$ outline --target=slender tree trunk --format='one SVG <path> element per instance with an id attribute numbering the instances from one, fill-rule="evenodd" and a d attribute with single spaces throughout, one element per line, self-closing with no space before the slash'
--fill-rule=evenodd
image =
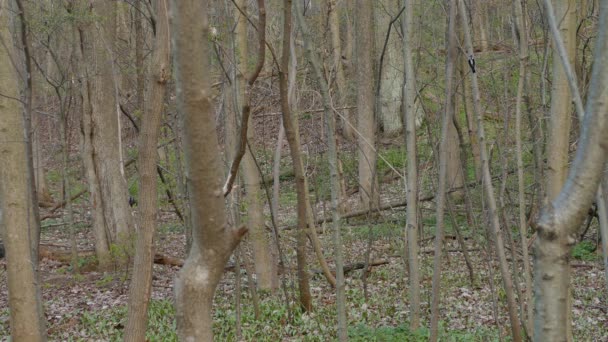
<path id="1" fill-rule="evenodd" d="M 4 233 L 3 240 L 6 252 L 8 285 L 8 302 L 10 310 L 10 325 L 12 341 L 46 341 L 44 314 L 37 273 L 38 259 L 32 248 L 32 241 L 37 241 L 35 236 L 38 223 L 33 213 L 34 199 L 30 190 L 32 185 L 29 172 L 27 139 L 29 133 L 26 129 L 22 109 L 17 100 L 20 96 L 17 71 L 12 61 L 19 60 L 10 28 L 12 9 L 17 10 L 8 0 L 1 0 L 0 7 L 0 38 L 4 45 L 0 52 L 0 91 L 3 95 L 0 99 L 0 139 L 1 143 L 0 166 L 0 232 Z"/>
<path id="2" fill-rule="evenodd" d="M 336 298 L 338 327 L 337 328 L 339 341 L 348 341 L 347 329 L 346 308 L 345 283 L 344 279 L 342 243 L 340 229 L 340 214 L 339 209 L 340 195 L 341 191 L 338 176 L 338 156 L 336 144 L 335 129 L 335 118 L 332 114 L 331 103 L 331 98 L 329 94 L 329 88 L 321 70 L 319 59 L 315 52 L 310 31 L 305 21 L 303 14 L 303 9 L 301 3 L 297 1 L 296 8 L 296 16 L 300 27 L 303 33 L 306 51 L 310 62 L 313 68 L 317 81 L 320 86 L 323 99 L 328 148 L 328 159 L 330 175 L 330 187 L 332 220 L 334 236 L 333 236 L 336 271 Z"/>
<path id="3" fill-rule="evenodd" d="M 283 116 L 283 123 L 291 154 L 296 182 L 298 227 L 296 252 L 298 268 L 298 279 L 300 295 L 300 304 L 305 311 L 312 311 L 312 300 L 310 290 L 305 248 L 306 244 L 305 230 L 315 227 L 308 227 L 307 209 L 308 193 L 302 158 L 300 150 L 299 135 L 299 127 L 297 118 L 293 116 L 288 99 L 288 72 L 290 57 L 290 46 L 292 31 L 292 21 L 291 17 L 292 4 L 292 0 L 284 0 L 283 5 L 284 22 L 283 27 L 283 41 L 281 63 L 279 75 L 282 114 Z"/>
<path id="4" fill-rule="evenodd" d="M 414 24 L 413 20 L 414 0 L 403 0 L 405 11 L 402 18 L 405 83 L 403 89 L 403 119 L 406 129 L 405 134 L 407 153 L 407 184 L 406 188 L 407 200 L 407 219 L 405 232 L 407 239 L 407 249 L 408 253 L 410 290 L 409 296 L 410 300 L 410 327 L 411 331 L 418 329 L 420 322 L 420 285 L 418 251 L 418 191 L 416 113 L 415 101 L 417 93 L 412 51 L 414 40 Z"/>
<path id="5" fill-rule="evenodd" d="M 518 195 L 519 217 L 520 239 L 523 259 L 525 286 L 526 286 L 525 295 L 527 306 L 527 319 L 521 318 L 525 323 L 526 330 L 530 336 L 532 333 L 533 312 L 532 293 L 532 283 L 530 261 L 528 252 L 527 233 L 526 207 L 524 181 L 524 169 L 522 153 L 522 133 L 521 120 L 522 102 L 529 57 L 528 52 L 528 48 L 527 31 L 523 14 L 522 4 L 519 0 L 515 0 L 513 4 L 514 17 L 519 35 L 519 57 L 520 61 L 518 85 L 516 105 L 516 128 L 515 126 L 518 184 Z"/>
<path id="6" fill-rule="evenodd" d="M 172 5 L 173 42 L 176 55 L 175 61 L 178 103 L 185 135 L 184 146 L 192 218 L 193 242 L 186 261 L 175 282 L 175 301 L 178 338 L 183 341 L 213 341 L 212 303 L 215 290 L 222 276 L 225 264 L 247 230 L 229 226 L 226 221 L 226 211 L 222 188 L 222 177 L 216 128 L 211 101 L 210 79 L 207 75 L 210 68 L 207 40 L 209 36 L 208 1 L 192 0 L 173 0 Z"/>
<path id="7" fill-rule="evenodd" d="M 445 198 L 447 187 L 446 181 L 448 169 L 448 141 L 449 125 L 452 124 L 453 106 L 452 95 L 453 97 L 453 86 L 455 54 L 446 54 L 446 69 L 445 73 L 446 81 L 445 92 L 446 90 L 445 107 L 442 122 L 439 155 L 439 176 L 437 193 L 436 212 L 435 248 L 432 284 L 431 316 L 430 331 L 430 336 L 429 340 L 434 342 L 438 340 L 439 304 L 441 281 L 442 255 L 442 250 L 444 230 L 444 214 Z M 454 50 L 457 42 L 455 33 L 456 25 L 456 15 L 457 11 L 456 2 L 452 0 L 448 2 L 449 4 L 447 33 L 447 51 Z"/>
<path id="8" fill-rule="evenodd" d="M 517 313 L 517 306 L 513 288 L 513 282 L 511 278 L 511 273 L 506 258 L 503 239 L 501 230 L 492 180 L 490 173 L 489 162 L 486 145 L 485 131 L 481 112 L 480 95 L 477 77 L 479 70 L 471 74 L 473 102 L 473 106 L 477 122 L 479 137 L 480 150 L 482 165 L 482 177 L 489 213 L 491 230 L 495 241 L 495 247 L 498 258 L 501 274 L 503 281 L 511 327 L 512 337 L 514 341 L 522 341 L 520 322 Z M 467 25 L 463 25 L 466 46 L 468 57 L 474 61 L 474 55 L 470 32 Z M 464 11 L 464 4 L 463 0 L 459 0 L 460 4 Z M 461 17 L 467 18 L 466 13 Z"/>
<path id="9" fill-rule="evenodd" d="M 357 56 L 356 66 L 357 94 L 357 129 L 359 133 L 358 140 L 358 167 L 360 194 L 362 204 L 364 208 L 374 208 L 378 203 L 378 190 L 376 178 L 376 159 L 375 142 L 376 124 L 374 118 L 374 81 L 373 64 L 374 38 L 373 15 L 373 1 L 358 0 L 356 11 L 356 32 L 357 38 L 356 42 Z"/>
<path id="10" fill-rule="evenodd" d="M 140 341 L 145 340 L 147 323 L 147 310 L 151 294 L 154 251 L 154 238 L 156 227 L 157 205 L 157 176 L 156 172 L 158 155 L 157 146 L 167 82 L 171 77 L 168 11 L 168 2 L 164 0 L 155 0 L 156 28 L 155 46 L 152 57 L 151 67 L 153 71 L 150 78 L 150 94 L 142 121 L 138 168 L 140 176 L 139 195 L 139 224 L 135 242 L 135 253 L 132 279 L 130 284 L 127 323 L 125 331 L 125 341 Z"/>

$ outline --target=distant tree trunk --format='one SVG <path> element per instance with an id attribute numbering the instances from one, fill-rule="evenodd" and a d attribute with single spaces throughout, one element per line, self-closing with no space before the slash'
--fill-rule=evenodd
<path id="1" fill-rule="evenodd" d="M 445 75 L 446 79 L 445 94 L 445 107 L 442 119 L 439 153 L 439 168 L 436 209 L 436 222 L 434 260 L 432 284 L 431 314 L 430 331 L 430 341 L 434 342 L 438 340 L 439 305 L 441 282 L 442 254 L 443 247 L 445 198 L 448 187 L 447 181 L 449 152 L 448 147 L 449 135 L 449 126 L 453 124 L 453 90 L 455 54 L 448 51 L 454 51 L 457 43 L 455 31 L 456 27 L 456 16 L 457 10 L 455 1 L 448 1 L 449 7 L 446 40 L 447 49 Z"/>
<path id="2" fill-rule="evenodd" d="M 296 182 L 298 227 L 296 252 L 298 272 L 298 279 L 300 295 L 300 304 L 305 311 L 312 311 L 312 300 L 310 291 L 309 280 L 306 258 L 306 240 L 305 231 L 315 227 L 309 227 L 307 215 L 308 190 L 300 148 L 299 135 L 299 128 L 297 117 L 292 116 L 290 105 L 288 99 L 288 72 L 290 57 L 290 48 L 292 25 L 291 19 L 292 7 L 292 0 L 284 0 L 283 5 L 283 16 L 284 14 L 282 53 L 279 80 L 283 123 L 290 150 Z"/>
<path id="3" fill-rule="evenodd" d="M 473 13 L 471 17 L 473 20 L 473 25 L 474 29 L 473 32 L 476 32 L 475 42 L 478 46 L 481 52 L 488 50 L 488 45 L 487 28 L 486 26 L 488 13 L 484 6 L 484 0 L 470 0 L 473 5 Z"/>
<path id="4" fill-rule="evenodd" d="M 79 42 L 74 42 L 77 46 L 76 50 L 79 56 L 79 73 L 83 75 L 83 86 L 80 91 L 80 101 L 79 101 L 81 116 L 81 151 L 89 192 L 89 202 L 91 207 L 93 231 L 95 239 L 95 246 L 96 256 L 99 264 L 102 269 L 107 267 L 110 262 L 110 246 L 111 238 L 104 218 L 98 172 L 95 167 L 94 160 L 94 150 L 92 141 L 93 137 L 92 115 L 92 111 L 90 99 L 92 90 L 91 81 L 93 71 L 89 68 L 88 61 L 90 61 L 91 37 L 86 27 L 78 27 L 79 36 Z"/>
<path id="5" fill-rule="evenodd" d="M 116 2 L 101 0 L 95 0 L 93 4 L 93 13 L 101 17 L 100 22 L 95 24 L 92 45 L 93 50 L 91 62 L 95 72 L 93 77 L 91 99 L 93 131 L 92 131 L 95 167 L 98 171 L 104 214 L 107 226 L 113 236 L 114 242 L 124 247 L 128 246 L 132 228 L 132 218 L 128 201 L 128 188 L 124 172 L 121 141 L 120 120 L 117 103 L 117 73 L 113 45 L 116 39 Z"/>
<path id="6" fill-rule="evenodd" d="M 384 53 L 383 64 L 381 67 L 382 73 L 379 82 L 381 82 L 380 103 L 380 120 L 383 130 L 383 134 L 388 137 L 392 137 L 396 136 L 402 132 L 403 128 L 402 118 L 400 114 L 400 109 L 402 97 L 403 75 L 401 68 L 403 64 L 403 52 L 396 24 L 391 28 L 391 22 L 399 13 L 399 0 L 382 0 L 380 8 L 375 11 L 376 18 L 377 36 L 378 47 L 376 53 L 380 61 L 383 48 L 382 44 L 385 42 L 387 31 L 391 31 Z"/>
<path id="7" fill-rule="evenodd" d="M 132 219 L 128 201 L 128 190 L 123 167 L 119 119 L 117 108 L 117 89 L 112 47 L 115 37 L 115 1 L 96 0 L 90 8 L 91 14 L 103 18 L 98 22 L 86 23 L 80 28 L 82 61 L 85 75 L 85 89 L 83 119 L 84 147 L 83 151 L 86 171 L 94 209 L 101 212 L 103 219 L 96 217 L 96 238 L 100 241 L 96 246 L 100 263 L 107 264 L 107 256 L 101 246 L 116 242 L 124 248 L 128 247 L 130 235 L 132 231 Z M 104 243 L 102 235 L 106 236 Z M 94 216 L 100 214 L 95 211 Z"/>
<path id="8" fill-rule="evenodd" d="M 451 111 L 447 114 L 450 119 L 448 123 L 446 151 L 446 161 L 447 165 L 446 176 L 446 190 L 461 189 L 464 185 L 465 180 L 460 158 L 461 150 L 457 130 L 454 121 L 459 119 L 459 111 L 456 102 L 457 98 L 455 89 L 457 88 L 452 86 L 452 92 L 446 95 L 446 109 Z M 446 31 L 446 44 L 447 58 L 453 61 L 455 68 L 459 57 L 457 44 L 448 43 L 453 40 L 457 40 L 457 32 Z M 462 198 L 463 193 L 462 190 L 450 193 L 451 197 L 458 200 Z M 452 77 L 451 83 L 456 83 L 456 74 L 454 73 L 449 76 Z M 452 3 L 452 0 L 448 0 L 451 6 L 456 6 L 457 2 Z"/>
<path id="9" fill-rule="evenodd" d="M 336 99 L 335 104 L 339 106 L 345 106 L 348 92 L 343 64 L 343 51 L 340 33 L 340 9 L 344 6 L 343 2 L 336 0 L 328 0 L 329 6 L 329 27 L 331 35 L 332 59 L 332 68 L 335 75 L 335 95 Z M 343 135 L 349 140 L 354 140 L 355 135 L 354 131 L 355 121 L 352 117 L 352 111 L 348 109 L 339 112 L 343 113 L 341 118 Z"/>
<path id="10" fill-rule="evenodd" d="M 344 264 L 342 250 L 342 242 L 340 230 L 340 182 L 338 176 L 338 154 L 336 145 L 335 128 L 335 118 L 332 112 L 331 105 L 331 98 L 329 92 L 329 87 L 323 75 L 320 65 L 319 59 L 314 48 L 310 31 L 304 19 L 303 10 L 301 3 L 297 1 L 296 6 L 296 16 L 303 34 L 306 51 L 310 62 L 312 66 L 323 97 L 324 116 L 326 129 L 328 149 L 328 159 L 330 178 L 330 188 L 334 251 L 336 268 L 336 295 L 337 317 L 338 324 L 337 328 L 339 341 L 347 341 L 348 337 L 347 331 L 346 302 L 344 274 Z"/>
<path id="11" fill-rule="evenodd" d="M 140 137 L 138 170 L 140 175 L 139 196 L 139 225 L 135 243 L 135 251 L 133 273 L 129 291 L 128 315 L 124 341 L 142 341 L 146 339 L 147 311 L 151 294 L 152 276 L 154 253 L 154 236 L 156 228 L 157 204 L 158 195 L 157 190 L 157 146 L 165 95 L 166 83 L 171 77 L 169 28 L 168 15 L 168 4 L 166 0 L 155 0 L 156 30 L 155 44 L 152 57 L 151 66 L 153 73 L 150 77 L 150 94 L 142 121 Z"/>
<path id="12" fill-rule="evenodd" d="M 412 51 L 414 34 L 414 23 L 413 18 L 414 0 L 403 0 L 405 11 L 402 20 L 405 81 L 403 91 L 403 104 L 402 108 L 406 132 L 407 164 L 407 213 L 406 232 L 409 267 L 410 295 L 410 327 L 411 331 L 418 329 L 420 322 L 420 287 L 418 253 L 418 190 L 416 116 L 416 108 L 415 103 L 417 88 L 416 90 L 415 74 Z"/>
<path id="13" fill-rule="evenodd" d="M 208 73 L 211 67 L 208 52 L 209 23 L 208 19 L 209 1 L 191 0 L 173 0 L 172 7 L 173 40 L 176 54 L 175 63 L 177 87 L 177 100 L 184 130 L 184 148 L 191 206 L 193 242 L 186 261 L 175 282 L 175 301 L 178 338 L 183 341 L 213 341 L 212 303 L 215 290 L 223 274 L 225 264 L 247 230 L 229 226 L 226 221 L 226 211 L 222 188 L 223 183 L 215 121 L 211 101 L 210 79 Z"/>
<path id="14" fill-rule="evenodd" d="M 608 96 L 608 60 L 606 53 L 608 46 L 608 1 L 602 1 L 599 17 L 598 34 L 595 47 L 594 62 L 581 136 L 573 163 L 566 181 L 558 195 L 542 212 L 538 224 L 538 238 L 535 245 L 534 285 L 535 307 L 534 341 L 566 341 L 570 339 L 571 322 L 570 313 L 570 264 L 571 248 L 576 242 L 577 231 L 582 223 L 594 198 L 605 167 L 606 158 L 608 154 L 608 104 L 605 100 Z M 552 19 L 560 23 L 559 17 Z"/>
<path id="15" fill-rule="evenodd" d="M 258 288 L 273 291 L 278 287 L 277 266 L 276 259 L 272 252 L 270 238 L 266 232 L 264 221 L 262 196 L 260 192 L 261 179 L 251 149 L 251 145 L 254 141 L 255 127 L 252 126 L 253 121 L 250 115 L 246 138 L 250 148 L 246 148 L 245 154 L 242 161 L 243 181 L 245 189 L 245 200 L 247 204 L 247 224 L 249 229 L 255 263 L 254 264 L 258 282 Z M 237 34 L 236 44 L 237 48 L 236 59 L 237 63 L 236 82 L 236 88 L 238 108 L 249 107 L 251 87 L 248 83 L 249 79 L 248 67 L 249 63 L 247 24 L 247 18 L 237 9 L 235 9 L 237 20 L 236 30 Z M 236 2 L 242 11 L 247 13 L 247 1 L 240 0 Z M 263 46 L 261 53 L 266 53 Z M 264 58 L 260 53 L 257 58 Z M 263 24 L 265 25 L 265 11 Z M 266 30 L 261 26 L 259 30 Z"/>
<path id="16" fill-rule="evenodd" d="M 357 103 L 358 151 L 358 167 L 360 194 L 361 202 L 365 208 L 371 208 L 378 204 L 378 191 L 376 177 L 376 159 L 375 142 L 376 124 L 374 118 L 374 76 L 373 57 L 374 46 L 373 1 L 358 1 L 356 11 L 356 56 Z"/>
<path id="17" fill-rule="evenodd" d="M 3 232 L 3 240 L 6 252 L 7 267 L 8 301 L 10 312 L 11 339 L 15 341 L 46 341 L 46 335 L 44 314 L 37 273 L 38 260 L 31 247 L 31 242 L 36 240 L 37 222 L 32 212 L 34 201 L 29 190 L 31 186 L 28 169 L 27 139 L 22 108 L 17 100 L 20 96 L 17 71 L 13 62 L 19 59 L 13 44 L 13 33 L 8 30 L 11 26 L 11 8 L 18 12 L 14 5 L 6 0 L 0 0 L 0 39 L 3 43 L 0 53 L 0 93 L 4 96 L 0 96 L 0 139 L 1 143 L 0 166 L 0 232 Z"/>

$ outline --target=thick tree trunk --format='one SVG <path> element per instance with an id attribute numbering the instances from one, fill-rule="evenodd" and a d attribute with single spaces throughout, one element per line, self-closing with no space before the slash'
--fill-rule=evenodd
<path id="1" fill-rule="evenodd" d="M 210 79 L 208 73 L 210 66 L 207 43 L 209 35 L 208 8 L 210 2 L 197 0 L 173 0 L 172 7 L 173 41 L 176 55 L 175 62 L 179 111 L 182 117 L 182 123 L 185 135 L 184 148 L 192 218 L 193 243 L 184 266 L 176 278 L 175 287 L 175 301 L 178 338 L 183 341 L 213 341 L 212 303 L 215 290 L 222 276 L 225 264 L 247 230 L 243 228 L 237 229 L 228 225 L 226 221 L 226 212 L 222 188 L 222 178 L 216 127 L 211 101 Z"/>
<path id="2" fill-rule="evenodd" d="M 567 179 L 561 191 L 549 206 L 542 211 L 538 226 L 539 237 L 535 247 L 535 314 L 534 339 L 540 341 L 548 340 L 561 341 L 571 340 L 570 268 L 569 263 L 571 247 L 576 243 L 577 231 L 584 218 L 593 199 L 604 170 L 608 147 L 608 142 L 605 131 L 608 126 L 608 107 L 605 102 L 608 70 L 608 58 L 605 53 L 608 45 L 608 36 L 606 32 L 608 24 L 608 1 L 603 1 L 601 5 L 598 31 L 591 84 L 586 110 L 584 110 L 577 87 L 576 78 L 572 70 L 567 49 L 558 32 L 558 21 L 554 15 L 551 2 L 546 0 L 547 17 L 568 83 L 583 127 L 578 149 Z"/>
<path id="3" fill-rule="evenodd" d="M 374 119 L 374 71 L 373 64 L 374 38 L 373 15 L 373 1 L 362 0 L 357 2 L 356 39 L 357 58 L 356 63 L 357 99 L 358 155 L 358 168 L 361 202 L 365 208 L 375 207 L 378 203 L 378 190 L 376 178 L 376 158 L 375 143 L 376 123 Z"/>
<path id="4" fill-rule="evenodd" d="M 9 8 L 15 9 L 8 0 L 1 0 L 0 8 L 5 9 L 0 12 L 0 38 L 5 46 L 0 51 L 0 93 L 4 95 L 0 99 L 0 141 L 2 141 L 0 153 L 0 211 L 0 232 L 3 232 L 3 240 L 6 251 L 8 286 L 8 299 L 10 310 L 10 325 L 12 341 L 46 341 L 46 332 L 37 272 L 38 261 L 31 248 L 31 242 L 36 240 L 35 236 L 38 224 L 32 212 L 34 201 L 29 190 L 31 185 L 29 176 L 26 143 L 27 139 L 22 108 L 16 99 L 20 98 L 17 71 L 13 62 L 19 58 L 13 44 L 13 35 L 9 30 L 11 21 Z"/>
<path id="5" fill-rule="evenodd" d="M 135 253 L 132 279 L 129 292 L 128 315 L 124 341 L 145 341 L 147 322 L 147 310 L 151 293 L 154 248 L 153 244 L 156 227 L 157 203 L 157 146 L 165 95 L 166 83 L 170 78 L 171 69 L 170 62 L 170 48 L 168 14 L 168 4 L 166 0 L 155 0 L 156 28 L 155 44 L 151 64 L 153 73 L 150 78 L 150 92 L 142 123 L 140 138 L 138 170 L 140 175 L 139 198 L 139 223 L 135 243 Z"/>

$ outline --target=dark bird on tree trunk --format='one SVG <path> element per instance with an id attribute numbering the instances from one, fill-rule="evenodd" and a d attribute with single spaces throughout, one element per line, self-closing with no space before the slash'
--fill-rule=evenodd
<path id="1" fill-rule="evenodd" d="M 468 59 L 468 63 L 471 69 L 472 73 L 475 73 L 476 71 L 476 66 L 475 68 L 476 63 L 474 58 L 473 55 L 469 55 Z"/>

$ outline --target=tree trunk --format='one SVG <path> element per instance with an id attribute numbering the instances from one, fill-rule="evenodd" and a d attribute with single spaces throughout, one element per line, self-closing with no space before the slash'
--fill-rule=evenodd
<path id="1" fill-rule="evenodd" d="M 292 115 L 289 101 L 288 100 L 288 72 L 290 57 L 290 46 L 292 31 L 291 15 L 292 7 L 292 0 L 284 0 L 283 5 L 284 20 L 283 27 L 283 41 L 281 63 L 279 75 L 281 103 L 283 121 L 292 159 L 296 184 L 297 200 L 297 209 L 298 225 L 296 255 L 298 268 L 298 277 L 300 296 L 300 304 L 305 311 L 312 311 L 312 300 L 310 290 L 305 248 L 306 244 L 305 231 L 315 227 L 308 227 L 307 209 L 308 195 L 308 191 L 302 158 L 300 150 L 299 133 L 299 127 L 297 118 Z"/>
<path id="2" fill-rule="evenodd" d="M 166 88 L 166 82 L 170 80 L 171 67 L 170 62 L 170 50 L 168 12 L 168 4 L 166 0 L 155 0 L 156 30 L 155 45 L 152 57 L 151 66 L 153 73 L 150 78 L 150 92 L 141 127 L 138 169 L 140 175 L 139 196 L 139 225 L 135 243 L 135 251 L 133 273 L 129 291 L 128 315 L 124 341 L 145 341 L 147 322 L 147 310 L 151 294 L 152 277 L 154 253 L 154 238 L 156 227 L 157 205 L 157 146 Z"/>
<path id="3" fill-rule="evenodd" d="M 525 287 L 526 285 L 525 295 L 527 306 L 526 318 L 522 317 L 529 336 L 532 334 L 533 309 L 532 294 L 532 284 L 530 262 L 528 251 L 527 235 L 526 204 L 525 200 L 524 175 L 524 168 L 522 152 L 522 140 L 521 113 L 523 94 L 528 71 L 528 59 L 529 61 L 528 48 L 527 31 L 521 2 L 518 0 L 513 2 L 513 10 L 515 22 L 519 36 L 519 53 L 520 65 L 516 104 L 516 128 L 515 126 L 518 184 L 518 199 L 520 238 L 522 252 L 524 271 Z"/>
<path id="4" fill-rule="evenodd" d="M 102 269 L 110 265 L 110 244 L 112 240 L 105 220 L 102 200 L 99 171 L 95 168 L 93 140 L 93 130 L 91 97 L 93 91 L 92 80 L 94 72 L 91 68 L 90 64 L 92 57 L 90 52 L 92 48 L 91 45 L 92 36 L 90 30 L 87 26 L 77 27 L 79 34 L 79 42 L 77 50 L 79 54 L 80 59 L 79 63 L 80 73 L 84 76 L 80 102 L 82 115 L 81 120 L 81 146 L 83 162 L 90 194 L 89 199 L 91 208 L 93 223 L 93 230 L 95 238 L 95 244 L 96 256 L 99 264 Z"/>
<path id="5" fill-rule="evenodd" d="M 13 35 L 9 30 L 11 21 L 9 8 L 15 9 L 8 0 L 1 0 L 0 5 L 4 10 L 0 12 L 0 37 L 4 46 L 0 51 L 0 93 L 4 95 L 0 99 L 0 141 L 4 142 L 0 154 L 0 232 L 4 233 L 3 240 L 6 252 L 11 336 L 13 341 L 46 341 L 46 331 L 37 271 L 38 261 L 32 250 L 31 242 L 36 240 L 35 236 L 38 224 L 32 212 L 34 201 L 29 190 L 31 185 L 28 170 L 26 130 L 21 105 L 15 100 L 20 97 L 17 71 L 13 62 L 19 58 L 13 44 Z"/>
<path id="6" fill-rule="evenodd" d="M 565 73 L 557 51 L 554 46 L 553 71 L 553 77 L 551 95 L 551 119 L 549 123 L 547 161 L 547 196 L 550 201 L 554 200 L 559 193 L 567 177 L 569 160 L 568 155 L 570 141 L 569 137 L 572 118 L 572 98 Z M 554 0 L 555 8 L 555 15 L 559 23 L 559 30 L 564 41 L 570 62 L 574 62 L 576 42 L 576 2 L 572 0 Z"/>
<path id="7" fill-rule="evenodd" d="M 431 316 L 429 341 L 436 342 L 438 339 L 439 304 L 441 281 L 442 258 L 444 227 L 444 215 L 445 197 L 448 185 L 447 181 L 449 150 L 448 151 L 449 128 L 450 124 L 453 125 L 453 90 L 455 53 L 448 53 L 446 56 L 446 62 L 445 75 L 446 79 L 445 94 L 445 107 L 442 121 L 439 154 L 439 176 L 437 193 L 436 214 L 435 248 L 432 284 Z M 446 39 L 447 51 L 455 51 L 457 42 L 455 30 L 456 28 L 456 17 L 457 9 L 455 1 L 449 1 L 448 21 Z"/>
<path id="8" fill-rule="evenodd" d="M 378 190 L 376 178 L 376 161 L 375 140 L 376 124 L 374 118 L 374 78 L 373 65 L 374 37 L 373 14 L 373 1 L 357 1 L 356 16 L 356 36 L 357 62 L 356 60 L 357 99 L 358 155 L 358 170 L 361 201 L 364 208 L 372 208 L 378 204 Z"/>
<path id="9" fill-rule="evenodd" d="M 345 106 L 348 92 L 342 59 L 343 53 L 342 45 L 340 35 L 340 9 L 344 6 L 344 2 L 336 0 L 328 0 L 329 6 L 329 28 L 331 36 L 332 58 L 332 68 L 335 75 L 335 96 L 336 98 L 335 105 L 340 106 Z M 353 127 L 355 123 L 351 116 L 351 110 L 347 109 L 341 112 L 341 118 L 343 134 L 347 140 L 354 140 L 355 135 Z"/>
<path id="10" fill-rule="evenodd" d="M 479 138 L 481 162 L 482 162 L 482 176 L 485 194 L 488 207 L 491 231 L 495 241 L 495 247 L 503 280 L 504 288 L 511 327 L 512 337 L 514 341 L 522 341 L 520 322 L 517 313 L 517 307 L 513 289 L 513 283 L 510 272 L 505 253 L 504 243 L 498 215 L 496 200 L 490 172 L 490 168 L 486 144 L 485 130 L 483 124 L 483 118 L 481 112 L 480 94 L 477 77 L 477 72 L 471 73 L 473 102 L 474 110 L 477 123 Z M 467 53 L 470 59 L 474 61 L 474 53 L 469 30 L 467 25 L 463 25 Z M 464 5 L 463 0 L 459 0 L 462 8 L 464 13 Z M 466 19 L 466 13 L 461 16 Z"/>
<path id="11" fill-rule="evenodd" d="M 249 146 L 245 152 L 242 163 L 243 181 L 245 189 L 245 200 L 247 204 L 247 224 L 253 249 L 255 271 L 260 289 L 273 291 L 278 287 L 277 266 L 276 260 L 272 252 L 269 236 L 266 232 L 264 221 L 262 196 L 260 192 L 261 179 L 252 152 L 251 145 L 254 141 L 255 128 L 251 126 L 254 120 L 249 115 L 246 136 Z M 247 37 L 247 18 L 236 8 L 237 23 L 236 27 L 237 37 L 237 51 L 236 55 L 237 67 L 236 79 L 238 108 L 250 105 L 250 85 L 247 84 L 249 55 Z M 238 5 L 243 12 L 247 13 L 247 3 L 243 0 L 238 0 Z M 263 25 L 265 25 L 265 11 L 264 16 Z M 259 30 L 266 30 L 261 26 Z M 264 46 L 261 53 L 265 53 Z M 264 57 L 259 54 L 258 59 Z"/>
<path id="12" fill-rule="evenodd" d="M 212 303 L 215 290 L 222 276 L 225 264 L 247 230 L 229 226 L 226 221 L 226 212 L 222 188 L 222 178 L 216 127 L 211 101 L 210 79 L 207 74 L 211 67 L 208 53 L 207 40 L 209 36 L 208 1 L 192 0 L 173 0 L 172 7 L 173 40 L 176 54 L 175 62 L 178 103 L 185 135 L 184 140 L 184 148 L 190 198 L 193 243 L 184 265 L 175 282 L 175 301 L 178 338 L 183 341 L 213 341 Z"/>
<path id="13" fill-rule="evenodd" d="M 400 109 L 402 97 L 403 73 L 400 66 L 403 65 L 403 51 L 397 30 L 397 24 L 390 25 L 392 21 L 399 13 L 400 6 L 398 0 L 382 0 L 379 5 L 382 9 L 376 10 L 377 42 L 386 42 L 385 46 L 378 46 L 377 53 L 381 62 L 382 62 L 380 80 L 382 90 L 379 95 L 380 107 L 380 120 L 383 130 L 383 134 L 388 137 L 393 137 L 398 135 L 402 132 L 403 128 L 402 118 L 400 114 Z M 385 41 L 387 33 L 390 29 L 389 41 Z M 380 57 L 384 53 L 384 58 Z"/>
<path id="14" fill-rule="evenodd" d="M 407 154 L 407 184 L 406 188 L 407 200 L 407 219 L 405 233 L 407 240 L 407 246 L 409 266 L 409 276 L 410 286 L 409 290 L 410 306 L 410 329 L 414 332 L 420 325 L 420 286 L 418 252 L 418 191 L 416 113 L 415 101 L 417 92 L 412 50 L 414 41 L 414 24 L 413 20 L 414 0 L 403 0 L 405 11 L 402 18 L 405 83 L 403 90 L 403 119 L 406 129 L 405 134 Z"/>
<path id="15" fill-rule="evenodd" d="M 310 31 L 304 19 L 303 10 L 301 3 L 297 1 L 296 8 L 296 16 L 303 34 L 306 51 L 310 62 L 312 66 L 323 97 L 324 115 L 326 129 L 328 149 L 328 159 L 330 178 L 330 188 L 332 220 L 334 236 L 333 237 L 336 271 L 336 279 L 335 283 L 336 293 L 337 319 L 338 341 L 347 341 L 348 337 L 347 330 L 346 305 L 345 283 L 344 276 L 344 266 L 340 228 L 340 184 L 338 176 L 338 154 L 336 145 L 335 128 L 335 118 L 332 114 L 331 105 L 331 98 L 329 92 L 329 87 L 323 75 L 320 65 L 319 59 L 314 48 Z M 311 233 L 316 238 L 314 229 Z"/>

